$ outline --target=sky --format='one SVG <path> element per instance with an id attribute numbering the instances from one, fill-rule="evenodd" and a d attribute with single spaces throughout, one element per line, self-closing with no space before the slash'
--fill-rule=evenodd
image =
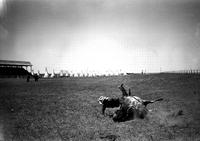
<path id="1" fill-rule="evenodd" d="M 36 71 L 44 72 L 46 66 L 50 72 L 54 69 L 55 71 L 64 70 L 89 72 L 90 71 L 104 72 L 108 71 L 141 72 L 141 70 L 146 70 L 146 72 L 151 72 L 168 71 L 190 69 L 200 69 L 200 0 L 105 0 L 0 0 L 0 60 L 7 60 L 30 61 L 33 65 L 33 69 Z"/>

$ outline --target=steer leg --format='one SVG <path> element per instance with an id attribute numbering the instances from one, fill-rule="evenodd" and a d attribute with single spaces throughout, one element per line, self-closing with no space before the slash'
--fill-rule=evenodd
<path id="1" fill-rule="evenodd" d="M 148 104 L 153 103 L 157 101 L 162 101 L 164 99 L 160 98 L 159 99 L 153 100 L 143 100 L 143 105 L 146 107 Z"/>
<path id="2" fill-rule="evenodd" d="M 129 87 L 129 91 L 128 96 L 131 96 L 131 89 Z"/>
<path id="3" fill-rule="evenodd" d="M 106 108 L 106 106 L 104 104 L 102 107 L 102 114 L 104 115 Z"/>
<path id="4" fill-rule="evenodd" d="M 118 88 L 122 91 L 122 96 L 125 97 L 123 96 L 128 96 L 128 94 L 126 90 L 123 86 L 123 84 L 120 84 L 122 85 Z"/>

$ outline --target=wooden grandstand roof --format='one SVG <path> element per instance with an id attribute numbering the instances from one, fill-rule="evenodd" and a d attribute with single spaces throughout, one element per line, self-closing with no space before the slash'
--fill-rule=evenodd
<path id="1" fill-rule="evenodd" d="M 32 64 L 30 62 L 26 61 L 20 61 L 6 60 L 0 60 L 0 66 L 32 66 Z"/>

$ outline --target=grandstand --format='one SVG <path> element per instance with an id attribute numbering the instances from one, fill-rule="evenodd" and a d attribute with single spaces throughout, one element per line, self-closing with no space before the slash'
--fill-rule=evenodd
<path id="1" fill-rule="evenodd" d="M 12 77 L 16 78 L 17 77 L 24 77 L 28 75 L 31 75 L 32 65 L 30 62 L 24 61 L 18 61 L 4 60 L 0 60 L 0 76 L 1 78 Z M 30 70 L 30 72 L 28 72 L 28 71 L 28 66 Z"/>

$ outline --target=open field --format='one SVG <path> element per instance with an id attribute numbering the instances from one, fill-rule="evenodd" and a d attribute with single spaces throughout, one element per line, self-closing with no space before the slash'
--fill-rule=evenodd
<path id="1" fill-rule="evenodd" d="M 95 140 L 99 141 L 104 140 L 129 141 L 139 141 L 180 140 L 193 140 L 200 141 L 200 75 L 166 74 L 153 74 L 151 75 L 140 75 L 122 76 L 108 77 L 86 78 L 73 78 L 51 79 L 42 79 L 37 82 L 31 81 L 28 84 L 25 79 L 0 79 L 0 140 L 37 140 L 41 141 L 46 140 L 70 140 L 74 141 L 85 140 Z M 162 97 L 164 101 L 158 102 L 147 106 L 151 110 L 145 119 L 136 119 L 124 122 L 116 123 L 108 116 L 117 109 L 107 109 L 105 116 L 101 115 L 101 105 L 98 104 L 97 99 L 101 96 L 120 97 L 121 93 L 118 87 L 123 82 L 126 88 L 131 88 L 132 94 L 145 99 L 153 99 Z"/>

